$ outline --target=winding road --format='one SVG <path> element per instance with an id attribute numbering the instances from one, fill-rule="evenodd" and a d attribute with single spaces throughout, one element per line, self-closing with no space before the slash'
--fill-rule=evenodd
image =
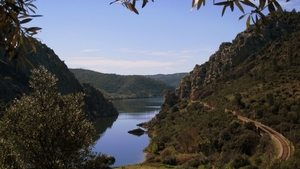
<path id="1" fill-rule="evenodd" d="M 279 133 L 269 127 L 258 122 L 242 116 L 238 115 L 237 114 L 238 119 L 239 119 L 246 122 L 252 122 L 256 125 L 255 126 L 266 132 L 271 138 L 275 143 L 278 148 L 278 154 L 277 159 L 282 160 L 286 160 L 290 157 L 292 148 L 291 149 L 291 145 L 288 143 L 291 141 L 289 141 L 283 136 Z"/>

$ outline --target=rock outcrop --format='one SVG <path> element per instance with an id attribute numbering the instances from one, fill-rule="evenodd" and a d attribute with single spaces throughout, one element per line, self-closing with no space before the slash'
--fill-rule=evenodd
<path id="1" fill-rule="evenodd" d="M 234 70 L 234 68 L 248 58 L 254 53 L 258 51 L 268 44 L 277 39 L 298 29 L 299 28 L 293 26 L 298 24 L 289 23 L 296 21 L 294 20 L 287 19 L 289 14 L 285 12 L 282 14 L 281 19 L 270 19 L 267 25 L 262 26 L 260 30 L 253 26 L 243 32 L 239 33 L 236 37 L 232 42 L 225 42 L 221 44 L 218 50 L 214 54 L 210 56 L 209 61 L 208 61 L 201 65 L 196 65 L 189 75 L 185 76 L 181 81 L 180 87 L 177 88 L 175 94 L 181 98 L 186 98 L 194 100 L 199 98 L 199 95 L 194 91 L 198 91 L 202 86 L 206 86 L 214 82 L 219 78 L 221 78 L 224 74 L 230 70 Z M 300 20 L 299 14 L 298 16 L 299 20 Z"/>

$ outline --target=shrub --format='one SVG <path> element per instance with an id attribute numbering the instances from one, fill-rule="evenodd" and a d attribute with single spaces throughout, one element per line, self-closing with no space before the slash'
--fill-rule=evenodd
<path id="1" fill-rule="evenodd" d="M 189 160 L 185 163 L 184 162 L 184 166 L 196 168 L 201 164 L 200 160 L 197 158 L 193 158 Z"/>
<path id="2" fill-rule="evenodd" d="M 231 166 L 231 167 L 236 168 L 238 168 L 246 166 L 250 164 L 246 156 L 242 155 L 244 156 L 238 156 L 232 161 Z"/>
<path id="3" fill-rule="evenodd" d="M 172 152 L 169 148 L 166 148 L 161 152 L 160 157 L 161 159 L 165 159 L 165 157 L 169 156 L 173 153 Z"/>
<path id="4" fill-rule="evenodd" d="M 168 156 L 167 156 L 163 159 L 162 160 L 163 164 L 174 165 L 178 164 L 177 163 L 175 155 L 170 155 Z"/>
<path id="5" fill-rule="evenodd" d="M 154 154 L 150 153 L 149 152 L 146 156 L 146 160 L 145 161 L 146 163 L 150 163 L 155 162 L 155 158 L 156 158 Z"/>
<path id="6" fill-rule="evenodd" d="M 152 142 L 151 151 L 153 153 L 157 153 L 158 151 L 158 145 L 154 142 Z"/>
<path id="7" fill-rule="evenodd" d="M 182 164 L 191 159 L 195 157 L 195 155 L 191 154 L 178 154 L 176 158 L 176 160 L 178 164 Z"/>

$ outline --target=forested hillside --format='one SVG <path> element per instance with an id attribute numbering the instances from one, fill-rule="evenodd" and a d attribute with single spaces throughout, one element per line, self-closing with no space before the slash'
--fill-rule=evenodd
<path id="1" fill-rule="evenodd" d="M 118 114 L 117 110 L 113 107 L 112 103 L 105 99 L 100 91 L 95 89 L 91 86 L 84 85 L 80 84 L 76 78 L 69 70 L 66 64 L 55 54 L 53 50 L 46 45 L 39 42 L 35 44 L 37 51 L 25 54 L 27 58 L 33 66 L 33 67 L 28 63 L 25 68 L 21 63 L 14 61 L 10 61 L 5 57 L 5 53 L 2 49 L 0 51 L 0 101 L 4 104 L 8 103 L 14 99 L 14 98 L 19 97 L 24 94 L 29 94 L 32 90 L 29 86 L 28 82 L 32 68 L 36 68 L 42 65 L 58 78 L 57 85 L 59 93 L 60 92 L 63 94 L 76 93 L 80 92 L 85 93 L 85 105 L 83 108 L 85 112 L 92 118 L 114 116 Z"/>
<path id="2" fill-rule="evenodd" d="M 182 78 L 188 74 L 189 73 L 176 73 L 172 74 L 161 74 L 151 75 L 147 75 L 145 76 L 151 78 L 162 81 L 172 86 L 177 87 L 178 87 Z"/>
<path id="3" fill-rule="evenodd" d="M 159 162 L 171 165 L 179 165 L 183 168 L 284 168 L 299 168 L 300 148 L 300 58 L 300 13 L 294 11 L 281 13 L 275 21 L 268 15 L 268 24 L 258 29 L 253 25 L 243 32 L 239 33 L 233 41 L 221 44 L 219 50 L 210 57 L 209 61 L 201 65 L 197 65 L 181 82 L 180 87 L 173 93 L 164 93 L 165 101 L 159 114 L 147 124 L 149 128 L 150 144 L 145 150 L 147 154 L 147 162 Z M 236 114 L 244 116 L 269 126 L 287 138 L 292 148 L 290 156 L 287 160 L 279 160 L 277 157 L 280 150 L 267 134 L 257 129 L 252 122 L 243 122 L 238 119 Z"/>
<path id="4" fill-rule="evenodd" d="M 163 91 L 166 90 L 174 91 L 175 88 L 161 81 L 146 77 L 138 75 L 131 75 L 127 76 L 114 74 L 106 74 L 84 69 L 70 69 L 71 72 L 73 72 L 77 79 L 82 83 L 88 83 L 99 89 L 105 93 L 107 98 L 135 98 L 140 97 L 138 98 L 145 97 L 162 97 Z"/>

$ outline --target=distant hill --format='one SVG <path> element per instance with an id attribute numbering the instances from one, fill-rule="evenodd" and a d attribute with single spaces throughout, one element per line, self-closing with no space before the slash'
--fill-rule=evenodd
<path id="1" fill-rule="evenodd" d="M 189 74 L 190 73 L 175 73 L 173 74 L 162 74 L 150 75 L 146 75 L 146 77 L 148 77 L 158 80 L 162 81 L 172 86 L 177 87 L 179 86 L 181 79 L 185 76 Z"/>
<path id="2" fill-rule="evenodd" d="M 82 84 L 75 78 L 74 74 L 70 72 L 66 64 L 55 54 L 53 50 L 46 45 L 41 43 L 36 43 L 36 52 L 29 53 L 25 55 L 29 61 L 33 64 L 34 67 L 41 65 L 45 66 L 48 70 L 58 78 L 57 85 L 59 93 L 65 94 L 81 92 L 85 94 L 85 99 L 84 97 L 85 105 L 83 108 L 85 112 L 89 115 L 89 117 L 94 119 L 99 117 L 103 117 L 114 116 L 118 114 L 117 110 L 113 107 L 112 103 L 105 99 L 101 92 L 97 90 L 91 86 L 86 84 Z M 28 83 L 31 68 L 30 64 L 25 67 L 21 65 L 9 61 L 4 57 L 5 53 L 4 51 L 0 50 L 0 102 L 7 103 L 11 101 L 15 98 L 21 96 L 21 95 L 30 93 L 31 90 Z M 3 61 L 7 63 L 1 62 Z"/>
<path id="3" fill-rule="evenodd" d="M 74 73 L 75 77 L 82 83 L 88 83 L 99 89 L 104 93 L 106 97 L 111 99 L 120 98 L 131 98 L 154 97 L 162 97 L 163 91 L 166 90 L 174 91 L 175 87 L 169 85 L 164 82 L 147 77 L 139 75 L 132 75 L 124 76 L 126 75 L 109 74 L 101 73 L 89 70 L 83 69 L 70 69 L 70 71 Z"/>

